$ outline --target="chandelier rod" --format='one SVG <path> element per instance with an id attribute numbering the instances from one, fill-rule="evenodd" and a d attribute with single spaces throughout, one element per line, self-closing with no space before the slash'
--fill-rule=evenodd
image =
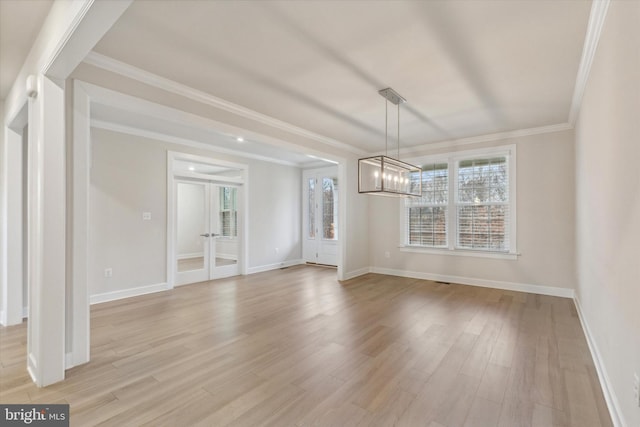
<path id="1" fill-rule="evenodd" d="M 398 103 L 397 106 L 397 129 L 398 127 L 397 134 L 397 160 L 401 159 L 400 158 L 399 152 L 400 148 L 400 103 Z"/>
<path id="2" fill-rule="evenodd" d="M 385 156 L 388 156 L 388 100 L 386 100 L 385 103 Z"/>

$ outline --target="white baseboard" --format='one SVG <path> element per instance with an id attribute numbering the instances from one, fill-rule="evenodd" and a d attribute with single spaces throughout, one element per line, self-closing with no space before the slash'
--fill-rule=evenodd
<path id="1" fill-rule="evenodd" d="M 22 316 L 18 321 L 13 323 L 9 323 L 8 314 L 8 312 L 4 310 L 0 310 L 0 325 L 5 326 L 10 326 L 20 324 L 27 316 L 28 312 L 28 308 L 23 308 L 23 311 Z"/>
<path id="2" fill-rule="evenodd" d="M 23 319 L 28 318 L 29 314 L 29 308 L 27 307 L 23 307 L 22 313 L 22 317 Z"/>
<path id="3" fill-rule="evenodd" d="M 91 295 L 90 298 L 90 304 L 95 304 L 127 298 L 152 293 L 164 291 L 170 289 L 170 286 L 166 283 L 158 283 L 160 284 L 149 285 L 103 293 Z"/>
<path id="4" fill-rule="evenodd" d="M 278 263 L 271 264 L 253 267 L 248 268 L 247 274 L 252 274 L 269 271 L 287 267 L 304 264 L 304 260 L 300 259 L 294 260 L 289 260 Z"/>
<path id="5" fill-rule="evenodd" d="M 343 276 L 344 276 L 342 280 L 348 280 L 367 274 L 371 272 L 371 268 L 369 267 L 366 267 L 359 269 L 349 272 L 344 273 Z"/>
<path id="6" fill-rule="evenodd" d="M 602 389 L 608 409 L 615 427 L 623 427 L 627 426 L 622 412 L 620 409 L 620 405 L 608 375 L 606 369 L 595 341 L 584 315 L 579 299 L 575 296 L 574 301 L 576 308 L 583 330 L 585 334 L 590 351 Z"/>
<path id="7" fill-rule="evenodd" d="M 428 280 L 492 288 L 530 293 L 569 298 L 574 298 L 574 290 L 572 289 L 546 286 L 509 282 L 472 278 L 457 276 L 433 274 L 431 273 L 418 272 L 372 267 L 370 271 L 374 273 Z"/>

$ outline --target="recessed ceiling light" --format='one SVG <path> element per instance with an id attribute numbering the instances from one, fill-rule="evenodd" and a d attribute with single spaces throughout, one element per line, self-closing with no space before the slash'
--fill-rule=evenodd
<path id="1" fill-rule="evenodd" d="M 189 171 L 195 171 L 195 167 L 192 165 L 191 164 L 188 168 Z"/>
<path id="2" fill-rule="evenodd" d="M 240 143 L 244 142 L 244 138 L 240 136 L 236 138 L 236 141 Z"/>

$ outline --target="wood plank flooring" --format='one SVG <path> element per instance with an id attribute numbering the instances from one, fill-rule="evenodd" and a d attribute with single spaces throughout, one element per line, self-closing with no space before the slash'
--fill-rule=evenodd
<path id="1" fill-rule="evenodd" d="M 26 373 L 26 324 L 0 329 L 0 403 L 70 403 L 72 426 L 191 426 L 435 426 L 446 427 L 530 426 L 535 427 L 612 426 L 573 302 L 569 299 L 371 274 L 339 284 L 334 269 L 302 266 L 187 286 L 170 291 L 91 306 L 92 362 L 69 370 L 65 381 L 39 390 Z"/>

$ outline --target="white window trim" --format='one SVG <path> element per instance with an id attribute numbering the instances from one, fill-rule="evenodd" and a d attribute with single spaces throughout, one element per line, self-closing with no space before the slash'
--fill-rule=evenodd
<path id="1" fill-rule="evenodd" d="M 407 238 L 406 209 L 404 200 L 400 199 L 399 205 L 400 213 L 400 240 L 399 247 L 401 252 L 407 252 L 444 255 L 464 256 L 515 260 L 520 255 L 517 250 L 517 207 L 516 178 L 517 174 L 516 165 L 516 144 L 455 152 L 439 155 L 418 157 L 408 160 L 413 164 L 447 163 L 450 167 L 448 185 L 449 202 L 447 206 L 447 238 L 448 248 L 425 247 L 406 244 Z M 500 155 L 507 156 L 509 172 L 509 206 L 511 211 L 510 224 L 510 230 L 509 251 L 476 250 L 457 248 L 457 227 L 456 214 L 457 186 L 456 181 L 458 165 L 458 161 Z"/>
<path id="2" fill-rule="evenodd" d="M 521 254 L 513 252 L 505 252 L 483 251 L 464 249 L 435 248 L 405 245 L 402 244 L 398 246 L 400 251 L 400 252 L 415 253 L 421 253 L 434 255 L 457 256 L 461 256 L 485 258 L 503 259 L 514 260 Z"/>

